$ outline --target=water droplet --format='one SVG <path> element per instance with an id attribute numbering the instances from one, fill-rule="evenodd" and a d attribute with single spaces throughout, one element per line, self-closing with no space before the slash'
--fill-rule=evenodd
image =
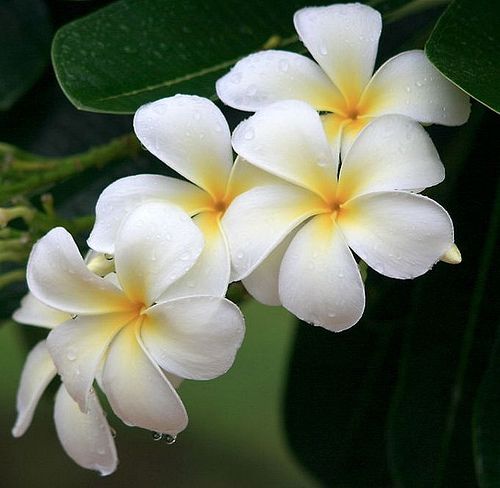
<path id="1" fill-rule="evenodd" d="M 104 254 L 105 259 L 109 261 L 114 259 L 113 255 L 109 254 Z"/>
<path id="2" fill-rule="evenodd" d="M 253 128 L 249 128 L 244 134 L 244 139 L 247 140 L 251 140 L 254 138 L 255 134 L 254 130 Z"/>
<path id="3" fill-rule="evenodd" d="M 215 126 L 215 130 L 216 132 L 220 132 L 222 131 L 222 127 L 220 123 L 216 123 Z"/>
<path id="4" fill-rule="evenodd" d="M 97 451 L 97 453 L 100 455 L 104 455 L 105 453 L 105 449 L 101 447 L 102 448 L 98 448 Z"/>
<path id="5" fill-rule="evenodd" d="M 411 89 L 408 85 L 405 89 L 407 93 L 410 93 L 411 91 Z"/>
<path id="6" fill-rule="evenodd" d="M 117 434 L 116 430 L 112 427 L 109 427 L 112 438 L 116 438 Z"/>
<path id="7" fill-rule="evenodd" d="M 159 432 L 152 432 L 152 435 L 153 441 L 158 441 L 162 440 L 163 436 L 163 434 Z"/>
<path id="8" fill-rule="evenodd" d="M 279 62 L 279 67 L 280 71 L 285 72 L 287 72 L 289 68 L 289 65 L 288 60 L 284 59 L 281 59 Z"/>
<path id="9" fill-rule="evenodd" d="M 324 56 L 326 56 L 328 54 L 328 50 L 326 46 L 327 45 L 321 44 L 319 47 L 319 53 Z"/>
<path id="10" fill-rule="evenodd" d="M 253 85 L 249 85 L 246 91 L 246 95 L 249 96 L 254 96 L 256 94 L 257 90 L 257 89 L 256 85 L 251 84 Z"/>
<path id="11" fill-rule="evenodd" d="M 235 73 L 231 75 L 230 80 L 233 84 L 238 84 L 240 83 L 242 78 L 242 74 L 240 73 Z"/>
<path id="12" fill-rule="evenodd" d="M 69 361 L 73 361 L 76 360 L 77 357 L 74 349 L 73 348 L 69 348 L 67 353 L 66 356 Z"/>
<path id="13" fill-rule="evenodd" d="M 72 314 L 71 317 L 72 320 L 74 320 L 79 316 L 76 314 Z"/>
<path id="14" fill-rule="evenodd" d="M 415 82 L 415 85 L 418 87 L 422 87 L 423 85 L 423 83 L 419 81 Z"/>
<path id="15" fill-rule="evenodd" d="M 171 445 L 175 443 L 176 441 L 177 436 L 175 435 L 165 434 L 164 433 L 163 438 L 166 444 Z"/>
<path id="16" fill-rule="evenodd" d="M 344 278 L 344 273 L 340 272 L 339 272 L 337 276 L 339 277 L 337 278 L 342 278 L 340 279 Z"/>
<path id="17" fill-rule="evenodd" d="M 243 259 L 244 258 L 244 254 L 243 252 L 239 252 L 236 254 L 236 258 L 239 260 Z"/>
<path id="18" fill-rule="evenodd" d="M 336 313 L 331 311 L 329 312 L 328 313 L 328 317 L 330 318 L 334 318 L 336 317 Z"/>

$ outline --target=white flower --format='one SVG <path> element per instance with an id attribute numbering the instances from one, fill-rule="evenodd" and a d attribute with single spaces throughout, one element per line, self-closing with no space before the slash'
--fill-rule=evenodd
<path id="1" fill-rule="evenodd" d="M 114 254 L 116 234 L 120 224 L 134 208 L 143 203 L 152 201 L 176 204 L 190 214 L 205 236 L 205 248 L 193 269 L 183 279 L 184 288 L 178 287 L 178 293 L 204 294 L 208 288 L 213 294 L 224 295 L 230 279 L 230 259 L 225 237 L 220 227 L 220 220 L 231 201 L 239 194 L 256 185 L 274 180 L 271 176 L 238 158 L 233 166 L 230 131 L 226 121 L 219 109 L 209 100 L 195 96 L 177 95 L 142 106 L 135 115 L 134 126 L 137 137 L 149 151 L 176 171 L 189 181 L 157 175 L 140 175 L 123 178 L 109 185 L 99 197 L 96 209 L 96 223 L 88 241 L 89 247 L 104 253 Z"/>
<path id="2" fill-rule="evenodd" d="M 48 348 L 67 391 L 85 413 L 92 405 L 92 385 L 96 377 L 116 415 L 125 423 L 168 434 L 175 435 L 187 426 L 187 416 L 183 404 L 163 371 L 182 378 L 209 379 L 224 373 L 231 366 L 244 334 L 243 319 L 237 307 L 226 299 L 213 296 L 187 296 L 171 299 L 169 293 L 176 295 L 176 286 L 197 260 L 203 248 L 203 237 L 188 215 L 176 207 L 150 202 L 141 206 L 131 213 L 118 230 L 116 237 L 114 263 L 116 272 L 100 278 L 87 269 L 71 236 L 62 228 L 53 229 L 34 246 L 28 265 L 27 278 L 31 293 L 45 304 L 73 315 L 72 319 L 53 329 L 47 339 Z"/>
<path id="3" fill-rule="evenodd" d="M 103 475 L 111 474 L 116 468 L 118 462 L 114 440 L 103 410 L 95 393 L 91 392 L 89 396 L 88 413 L 82 413 L 77 404 L 68 394 L 62 383 L 56 395 L 54 410 L 54 420 L 59 440 L 67 453 L 76 463 L 85 468 L 97 470 Z M 29 353 L 24 366 L 17 395 L 17 409 L 18 415 L 12 433 L 16 438 L 22 436 L 30 426 L 36 407 L 44 391 L 56 374 L 56 369 L 47 348 L 46 341 L 42 340 Z M 71 314 L 46 306 L 29 293 L 22 299 L 20 308 L 15 311 L 13 317 L 17 322 L 51 329 L 71 319 Z M 94 271 L 106 264 L 102 257 L 91 253 L 86 260 L 88 268 Z"/>
<path id="4" fill-rule="evenodd" d="M 267 304 L 281 304 L 301 319 L 337 331 L 350 327 L 359 320 L 364 308 L 364 288 L 356 262 L 349 247 L 372 268 L 384 275 L 403 279 L 416 277 L 426 272 L 453 244 L 453 227 L 449 216 L 443 208 L 429 198 L 406 191 L 438 184 L 444 177 L 444 169 L 429 137 L 419 123 L 400 115 L 389 115 L 379 118 L 363 130 L 347 154 L 339 171 L 338 158 L 330 149 L 320 118 L 316 111 L 304 102 L 284 101 L 268 106 L 239 125 L 233 135 L 233 145 L 237 153 L 259 167 L 283 179 L 283 183 L 257 187 L 236 198 L 225 214 L 223 224 L 229 243 L 235 269 L 235 279 L 241 279 L 254 297 Z"/>
<path id="5" fill-rule="evenodd" d="M 220 99 L 229 106 L 248 111 L 256 111 L 276 101 L 290 99 L 304 100 L 319 111 L 330 112 L 322 118 L 331 147 L 337 150 L 342 139 L 342 155 L 346 152 L 361 129 L 374 118 L 386 114 L 403 114 L 423 123 L 435 123 L 447 125 L 460 125 L 468 119 L 470 109 L 468 96 L 441 75 L 426 58 L 423 51 L 415 50 L 402 53 L 390 59 L 372 76 L 382 24 L 380 14 L 370 7 L 359 4 L 342 4 L 323 7 L 305 8 L 296 12 L 294 19 L 295 27 L 301 39 L 317 63 L 306 57 L 292 52 L 270 50 L 253 54 L 239 61 L 231 71 L 217 82 L 217 93 Z"/>

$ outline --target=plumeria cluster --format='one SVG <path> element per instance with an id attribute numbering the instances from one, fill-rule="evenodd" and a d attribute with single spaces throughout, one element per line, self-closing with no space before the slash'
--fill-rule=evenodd
<path id="1" fill-rule="evenodd" d="M 176 390 L 183 379 L 208 380 L 229 370 L 244 336 L 244 321 L 237 307 L 224 298 L 230 282 L 241 280 L 250 294 L 265 305 L 282 305 L 302 320 L 337 332 L 353 326 L 362 316 L 365 304 L 364 286 L 359 267 L 362 261 L 383 275 L 403 280 L 425 274 L 438 260 L 460 262 L 450 217 L 441 206 L 420 192 L 444 180 L 444 169 L 434 145 L 420 123 L 463 124 L 469 116 L 469 98 L 439 74 L 421 51 L 407 51 L 387 61 L 372 76 L 382 24 L 379 13 L 366 5 L 348 4 L 302 9 L 295 14 L 295 28 L 315 61 L 294 53 L 270 50 L 245 57 L 217 83 L 217 94 L 226 105 L 256 113 L 240 124 L 232 135 L 222 112 L 208 99 L 180 94 L 142 106 L 134 117 L 134 129 L 143 146 L 185 179 L 142 174 L 119 179 L 104 190 L 97 203 L 95 225 L 87 242 L 91 250 L 84 261 L 70 235 L 62 228 L 53 229 L 33 247 L 27 270 L 29 293 L 13 316 L 18 322 L 50 328 L 50 334 L 29 353 L 18 394 L 18 417 L 13 433 L 20 437 L 28 427 L 41 394 L 57 372 L 63 381 L 56 396 L 54 416 L 58 435 L 67 453 L 80 465 L 109 475 L 117 466 L 116 446 L 95 388 L 105 395 L 113 411 L 124 423 L 169 435 L 171 440 L 187 426 L 187 414 Z"/>

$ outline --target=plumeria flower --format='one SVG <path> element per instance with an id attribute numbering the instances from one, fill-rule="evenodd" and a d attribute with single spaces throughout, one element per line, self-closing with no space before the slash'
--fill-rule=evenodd
<path id="1" fill-rule="evenodd" d="M 230 275 L 230 259 L 225 237 L 220 226 L 220 220 L 229 204 L 237 195 L 258 184 L 273 181 L 273 177 L 238 158 L 233 166 L 230 130 L 224 117 L 218 108 L 209 100 L 195 96 L 177 95 L 142 106 L 135 115 L 134 126 L 137 137 L 149 151 L 189 181 L 158 175 L 139 175 L 123 178 L 109 185 L 100 196 L 96 208 L 96 223 L 88 241 L 89 246 L 98 251 L 111 254 L 115 253 L 115 240 L 120 223 L 139 205 L 151 201 L 177 204 L 192 216 L 194 221 L 203 233 L 205 241 L 204 251 L 191 271 L 182 278 L 183 287 L 178 286 L 178 293 L 206 293 L 207 286 L 213 294 L 222 295 L 226 292 Z"/>
<path id="2" fill-rule="evenodd" d="M 69 395 L 62 383 L 56 395 L 54 410 L 54 420 L 59 440 L 67 453 L 76 463 L 85 468 L 97 470 L 103 475 L 111 474 L 116 468 L 118 460 L 112 433 L 95 392 L 90 393 L 87 413 L 82 413 L 78 405 Z M 46 388 L 56 375 L 56 369 L 47 348 L 46 341 L 42 340 L 29 353 L 23 369 L 17 396 L 17 409 L 18 415 L 12 433 L 16 438 L 22 436 L 30 426 L 37 405 Z M 20 308 L 14 312 L 13 317 L 19 323 L 51 329 L 71 319 L 71 314 L 46 306 L 29 293 L 22 299 Z M 92 252 L 86 258 L 87 267 L 93 272 L 99 274 L 111 265 L 103 256 Z"/>
<path id="3" fill-rule="evenodd" d="M 104 278 L 98 277 L 87 269 L 70 234 L 62 228 L 53 229 L 34 246 L 28 263 L 27 278 L 31 293 L 44 304 L 71 314 L 72 318 L 52 330 L 47 339 L 48 349 L 68 393 L 86 414 L 92 407 L 92 385 L 96 378 L 116 415 L 127 424 L 174 436 L 185 428 L 188 420 L 184 406 L 165 373 L 172 374 L 179 378 L 208 379 L 221 375 L 231 366 L 244 334 L 244 323 L 238 308 L 226 299 L 215 296 L 189 296 L 177 297 L 176 286 L 185 274 L 193 267 L 203 248 L 203 236 L 186 213 L 175 207 L 156 202 L 139 206 L 121 225 L 116 236 L 114 261 L 115 271 Z"/>
<path id="4" fill-rule="evenodd" d="M 373 74 L 382 24 L 380 14 L 371 7 L 355 3 L 321 7 L 305 8 L 295 13 L 294 20 L 295 27 L 302 41 L 318 64 L 304 56 L 291 52 L 271 50 L 253 54 L 239 61 L 230 72 L 218 81 L 216 87 L 219 98 L 229 106 L 248 111 L 256 111 L 276 101 L 290 99 L 297 99 L 307 102 L 319 111 L 328 112 L 322 119 L 329 142 L 334 150 L 338 150 L 341 140 L 342 154 L 346 152 L 359 131 L 375 118 L 387 114 L 403 114 L 425 124 L 435 123 L 452 126 L 463 124 L 468 118 L 470 109 L 468 96 L 441 75 L 428 60 L 423 51 L 415 50 L 404 52 L 390 59 Z"/>
<path id="5" fill-rule="evenodd" d="M 453 244 L 453 225 L 447 212 L 432 199 L 405 190 L 432 186 L 443 180 L 444 170 L 430 138 L 418 123 L 402 115 L 389 115 L 379 118 L 363 130 L 347 154 L 339 171 L 339 158 L 330 149 L 324 127 L 317 112 L 306 103 L 297 101 L 283 101 L 266 107 L 239 125 L 233 135 L 233 145 L 237 153 L 253 164 L 281 178 L 283 183 L 257 187 L 238 197 L 227 211 L 223 223 L 233 258 L 236 279 L 242 279 L 250 293 L 260 301 L 271 305 L 282 304 L 299 318 L 334 331 L 346 329 L 356 323 L 362 315 L 365 302 L 363 283 L 352 251 L 380 274 L 401 279 L 414 278 L 428 271 Z"/>

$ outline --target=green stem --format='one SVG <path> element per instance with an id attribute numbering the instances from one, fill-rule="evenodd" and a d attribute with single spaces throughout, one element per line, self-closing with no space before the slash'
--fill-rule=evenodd
<path id="1" fill-rule="evenodd" d="M 0 275 L 0 289 L 6 286 L 16 282 L 24 281 L 25 279 L 25 270 L 23 269 L 17 269 L 19 270 L 14 270 Z"/>
<path id="2" fill-rule="evenodd" d="M 35 161 L 14 159 L 9 161 L 7 172 L 14 176 L 18 173 L 30 172 L 36 170 L 36 174 L 31 174 L 20 181 L 9 184 L 3 183 L 1 203 L 8 202 L 11 198 L 21 195 L 28 195 L 46 188 L 77 173 L 92 167 L 101 167 L 110 162 L 133 156 L 139 153 L 141 147 L 139 142 L 133 134 L 128 134 L 112 140 L 108 143 L 91 149 L 83 153 L 61 158 L 41 158 Z"/>

